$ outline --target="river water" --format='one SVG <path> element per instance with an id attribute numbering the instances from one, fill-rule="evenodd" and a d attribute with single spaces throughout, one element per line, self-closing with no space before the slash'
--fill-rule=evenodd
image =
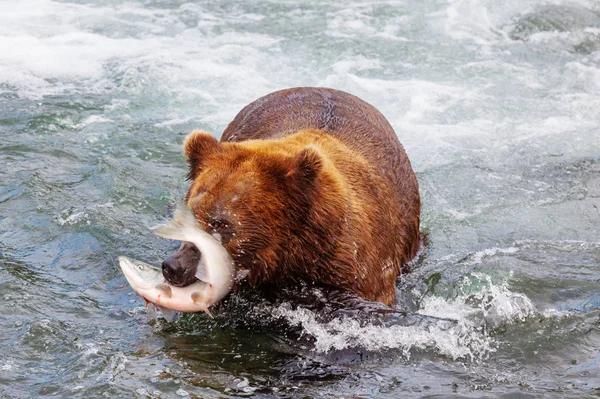
<path id="1" fill-rule="evenodd" d="M 0 3 L 0 398 L 185 397 L 326 398 L 497 397 L 510 398 L 597 397 L 600 387 L 600 3 L 592 0 L 262 1 L 73 1 L 21 0 Z M 190 314 L 174 324 L 147 322 L 143 303 L 132 291 L 118 268 L 116 257 L 123 254 L 158 264 L 177 244 L 153 236 L 147 227 L 163 222 L 186 189 L 186 166 L 181 153 L 182 139 L 196 127 L 219 135 L 242 106 L 271 91 L 292 86 L 326 86 L 348 91 L 375 105 L 389 119 L 411 159 L 419 181 L 423 204 L 422 227 L 427 243 L 412 272 L 398 282 L 399 307 L 420 323 L 371 320 L 353 312 L 326 318 L 313 309 L 288 302 L 270 304 L 241 302 L 213 318 Z"/>

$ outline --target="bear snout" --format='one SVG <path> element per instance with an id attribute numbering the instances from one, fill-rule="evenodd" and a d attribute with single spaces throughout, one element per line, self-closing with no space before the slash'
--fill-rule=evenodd
<path id="1" fill-rule="evenodd" d="M 200 251 L 192 244 L 186 243 L 179 250 L 164 260 L 162 264 L 162 275 L 169 284 L 179 287 L 184 287 L 197 281 L 196 275 L 197 267 L 201 257 Z"/>

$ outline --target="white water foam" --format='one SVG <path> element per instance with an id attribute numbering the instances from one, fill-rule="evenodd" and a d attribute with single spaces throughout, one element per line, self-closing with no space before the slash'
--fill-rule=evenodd
<path id="1" fill-rule="evenodd" d="M 86 224 L 91 224 L 88 213 L 81 211 L 77 212 L 71 209 L 65 209 L 60 214 L 55 216 L 56 221 L 60 226 L 69 225 L 73 225 L 78 224 L 85 221 Z"/>
<path id="2" fill-rule="evenodd" d="M 282 305 L 274 309 L 273 316 L 278 317 L 283 317 L 293 326 L 298 326 L 303 329 L 303 333 L 311 336 L 315 339 L 314 348 L 315 352 L 324 353 L 351 348 L 358 348 L 369 351 L 380 351 L 388 349 L 398 349 L 406 359 L 410 358 L 413 350 L 429 350 L 454 359 L 466 359 L 474 361 L 483 359 L 489 352 L 493 351 L 493 340 L 489 337 L 478 333 L 465 323 L 459 323 L 454 327 L 451 322 L 440 320 L 437 325 L 424 329 L 414 326 L 388 326 L 362 325 L 356 320 L 348 318 L 338 318 L 326 323 L 319 322 L 315 313 L 309 310 L 301 308 L 293 310 L 288 306 Z"/>
<path id="3" fill-rule="evenodd" d="M 357 35 L 364 37 L 383 38 L 388 40 L 401 41 L 408 41 L 407 38 L 398 34 L 401 26 L 405 25 L 409 20 L 409 16 L 402 16 L 387 18 L 382 25 L 381 20 L 371 16 L 374 7 L 370 4 L 356 4 L 352 7 L 349 7 L 329 13 L 327 20 L 327 34 L 333 37 L 351 38 Z"/>
<path id="4" fill-rule="evenodd" d="M 117 352 L 109 358 L 108 363 L 102 372 L 97 376 L 96 381 L 105 381 L 110 384 L 114 384 L 116 379 L 119 374 L 125 370 L 126 365 L 129 361 L 125 355 L 121 352 Z"/>
<path id="5" fill-rule="evenodd" d="M 521 11 L 528 6 L 529 1 L 517 0 L 498 2 L 492 2 L 476 0 L 450 0 L 444 16 L 444 31 L 445 35 L 456 40 L 461 40 L 473 42 L 481 46 L 483 51 L 489 51 L 489 45 L 508 40 L 508 35 L 503 31 L 498 28 L 499 22 L 505 20 L 508 15 L 514 14 L 517 10 Z"/>
<path id="6" fill-rule="evenodd" d="M 270 53 L 277 50 L 278 38 L 256 33 L 213 32 L 213 28 L 230 22 L 236 18 L 241 21 L 254 20 L 262 16 L 242 14 L 238 15 L 212 16 L 201 7 L 189 4 L 172 11 L 129 4 L 110 6 L 95 6 L 39 0 L 27 0 L 16 3 L 0 3 L 0 84 L 6 85 L 2 91 L 12 91 L 22 98 L 41 99 L 45 96 L 82 92 L 94 94 L 108 93 L 114 96 L 159 95 L 178 98 L 181 103 L 208 102 L 216 105 L 225 102 L 213 93 L 227 97 L 229 102 L 244 103 L 273 86 L 270 70 Z M 191 13 L 200 19 L 197 26 L 188 29 L 182 22 L 182 14 Z M 233 117 L 231 110 L 218 121 L 224 123 Z M 182 115 L 175 115 L 171 119 L 181 119 Z M 272 68 L 283 69 L 279 65 Z"/>
<path id="7" fill-rule="evenodd" d="M 455 298 L 427 297 L 423 301 L 420 313 L 438 317 L 451 317 L 460 320 L 468 320 L 477 329 L 491 329 L 523 320 L 538 313 L 536 307 L 525 294 L 511 292 L 508 288 L 508 281 L 494 284 L 490 276 L 482 273 L 473 273 L 468 276 L 464 276 L 459 286 L 459 293 Z M 477 285 L 476 289 L 472 291 L 473 285 Z"/>
<path id="8" fill-rule="evenodd" d="M 283 304 L 274 309 L 273 316 L 277 318 L 284 318 L 290 325 L 302 328 L 302 333 L 314 338 L 314 350 L 320 354 L 352 348 L 357 348 L 373 352 L 391 349 L 398 349 L 405 358 L 409 359 L 414 351 L 432 351 L 455 360 L 481 361 L 496 350 L 496 342 L 490 334 L 491 329 L 521 321 L 538 313 L 530 299 L 525 294 L 510 292 L 507 282 L 494 284 L 489 276 L 479 273 L 474 273 L 469 276 L 465 276 L 460 283 L 455 297 L 451 298 L 432 296 L 424 298 L 417 314 L 440 319 L 430 323 L 427 327 L 394 325 L 384 326 L 369 324 L 363 325 L 357 320 L 350 318 L 336 318 L 328 322 L 319 321 L 317 314 L 310 310 L 303 308 L 292 309 L 289 304 Z"/>
<path id="9" fill-rule="evenodd" d="M 14 366 L 13 362 L 7 362 L 0 367 L 0 371 L 12 371 L 14 367 Z"/>

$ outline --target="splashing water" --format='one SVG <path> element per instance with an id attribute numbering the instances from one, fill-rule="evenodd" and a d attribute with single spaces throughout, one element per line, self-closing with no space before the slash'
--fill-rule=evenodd
<path id="1" fill-rule="evenodd" d="M 517 322 L 538 314 L 534 305 L 524 294 L 511 292 L 506 281 L 499 284 L 493 284 L 490 276 L 480 273 L 475 273 L 463 277 L 456 290 L 454 297 L 428 296 L 422 299 L 418 315 L 437 317 L 425 328 L 419 326 L 366 324 L 352 318 L 336 318 L 330 321 L 324 322 L 317 312 L 304 308 L 293 308 L 287 302 L 271 310 L 274 317 L 282 317 L 292 326 L 300 326 L 303 335 L 308 335 L 315 339 L 314 350 L 322 353 L 350 348 L 374 352 L 390 349 L 398 349 L 405 358 L 410 359 L 411 350 L 432 351 L 455 360 L 460 359 L 479 361 L 484 359 L 495 350 L 495 341 L 489 332 L 498 327 Z"/>
<path id="2" fill-rule="evenodd" d="M 461 358 L 481 358 L 487 351 L 491 350 L 491 346 L 486 337 L 475 337 L 476 331 L 471 329 L 464 324 L 457 327 L 449 328 L 447 322 L 440 321 L 438 326 L 425 330 L 416 327 L 406 326 L 387 326 L 363 325 L 358 321 L 350 318 L 342 319 L 338 318 L 326 323 L 317 320 L 317 315 L 306 309 L 300 309 L 292 310 L 285 306 L 274 309 L 274 316 L 284 317 L 293 326 L 301 326 L 303 334 L 308 334 L 315 338 L 315 351 L 326 353 L 332 350 L 341 350 L 349 348 L 357 348 L 370 352 L 374 352 L 390 349 L 400 349 L 402 354 L 406 359 L 410 359 L 411 350 L 433 351 L 449 357 L 455 360 Z"/>

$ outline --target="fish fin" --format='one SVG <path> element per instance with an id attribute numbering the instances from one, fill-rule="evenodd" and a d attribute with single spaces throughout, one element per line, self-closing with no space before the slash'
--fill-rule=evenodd
<path id="1" fill-rule="evenodd" d="M 247 269 L 243 270 L 238 270 L 236 274 L 235 280 L 239 282 L 247 277 L 249 273 L 249 270 Z"/>
<path id="2" fill-rule="evenodd" d="M 149 322 L 156 321 L 157 317 L 156 308 L 154 304 L 152 303 L 146 302 L 146 306 L 147 322 Z"/>
<path id="3" fill-rule="evenodd" d="M 195 292 L 191 294 L 191 298 L 194 303 L 198 302 L 199 301 L 202 299 L 202 295 L 198 292 Z"/>
<path id="4" fill-rule="evenodd" d="M 210 281 L 208 269 L 205 262 L 204 262 L 202 257 L 197 266 L 197 270 L 196 271 L 195 276 L 197 279 L 207 283 Z"/>
<path id="5" fill-rule="evenodd" d="M 202 300 L 202 296 L 200 292 L 195 292 L 191 294 L 191 298 L 194 303 L 198 302 Z M 205 305 L 204 307 L 200 309 L 202 311 L 212 318 L 214 318 L 208 309 L 209 308 Z"/>
<path id="6" fill-rule="evenodd" d="M 203 297 L 201 293 L 197 291 L 197 292 L 192 293 L 191 296 L 192 301 L 195 303 L 199 302 L 203 300 Z M 208 306 L 204 305 L 200 310 L 205 313 L 211 318 L 213 318 L 213 316 L 209 310 L 208 311 Z"/>
<path id="7" fill-rule="evenodd" d="M 171 286 L 165 283 L 160 283 L 162 284 L 158 284 L 155 288 L 162 292 L 166 297 L 171 298 L 172 294 L 172 291 Z"/>
<path id="8" fill-rule="evenodd" d="M 209 310 L 208 307 L 204 307 L 206 308 L 202 309 L 203 312 L 207 314 L 210 318 L 214 318 L 214 317 Z"/>
<path id="9" fill-rule="evenodd" d="M 176 319 L 177 315 L 177 311 L 158 305 L 156 305 L 161 312 L 163 316 L 168 322 L 172 322 Z"/>
<path id="10" fill-rule="evenodd" d="M 190 228 L 197 230 L 204 231 L 198 222 L 186 203 L 182 201 L 178 206 L 171 221 L 166 224 L 162 224 L 151 228 L 151 229 L 155 235 L 165 238 L 177 240 L 182 240 L 181 229 Z"/>

